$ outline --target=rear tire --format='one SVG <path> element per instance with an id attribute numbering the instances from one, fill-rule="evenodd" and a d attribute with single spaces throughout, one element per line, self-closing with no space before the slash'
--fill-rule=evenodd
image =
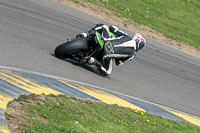
<path id="1" fill-rule="evenodd" d="M 55 48 L 54 53 L 56 57 L 62 59 L 69 58 L 72 54 L 81 50 L 87 51 L 88 49 L 88 43 L 86 39 L 82 38 L 77 38 L 75 39 L 74 39 L 70 41 L 64 43 L 60 45 Z"/>

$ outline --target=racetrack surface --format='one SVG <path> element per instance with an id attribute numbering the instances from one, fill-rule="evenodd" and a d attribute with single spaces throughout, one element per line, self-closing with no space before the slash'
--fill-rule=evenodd
<path id="1" fill-rule="evenodd" d="M 109 23 L 69 7 L 56 2 L 55 0 L 0 0 L 0 7 L 0 65 L 18 68 L 42 73 L 79 81 L 98 86 L 139 98 L 159 104 L 190 114 L 200 117 L 200 96 L 200 59 L 160 43 L 152 39 L 147 38 L 148 45 L 143 49 L 137 53 L 135 61 L 129 62 L 122 66 L 114 66 L 113 73 L 108 77 L 102 77 L 96 73 L 93 69 L 84 68 L 66 61 L 63 61 L 54 57 L 53 52 L 56 46 L 66 41 L 67 37 L 70 38 L 74 37 L 78 33 L 86 31 L 92 27 L 97 23 Z M 134 32 L 126 31 L 132 35 Z"/>

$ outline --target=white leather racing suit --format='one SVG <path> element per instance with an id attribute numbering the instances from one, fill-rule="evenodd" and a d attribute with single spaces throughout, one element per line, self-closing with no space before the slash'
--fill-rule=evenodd
<path id="1" fill-rule="evenodd" d="M 135 40 L 126 33 L 120 30 L 119 29 L 118 27 L 114 26 L 109 26 L 102 24 L 98 24 L 86 33 L 82 33 L 83 36 L 86 37 L 95 35 L 96 31 L 100 33 L 103 37 L 103 39 L 105 43 L 104 47 L 105 54 L 103 57 L 108 60 L 106 62 L 105 70 L 107 74 L 110 74 L 112 70 L 112 62 L 111 58 L 115 58 L 115 61 L 116 65 L 120 65 L 123 64 L 128 61 L 133 60 L 134 57 L 137 50 L 137 46 Z M 108 48 L 109 48 L 112 47 L 113 51 L 110 53 L 105 49 Z M 114 38 L 112 37 L 113 33 L 115 37 Z M 104 69 L 103 67 L 102 69 Z"/>

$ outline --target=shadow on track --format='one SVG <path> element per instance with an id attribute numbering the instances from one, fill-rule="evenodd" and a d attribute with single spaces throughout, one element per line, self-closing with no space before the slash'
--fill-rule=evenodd
<path id="1" fill-rule="evenodd" d="M 76 66 L 82 67 L 83 68 L 98 75 L 104 78 L 110 78 L 109 75 L 107 76 L 102 75 L 95 66 L 88 65 L 86 64 L 82 64 L 74 60 L 67 58 L 62 60 L 68 62 Z M 54 56 L 54 57 L 58 59 L 60 58 L 55 57 L 55 55 L 51 53 L 50 55 Z M 61 60 L 63 59 L 61 59 L 59 59 Z"/>

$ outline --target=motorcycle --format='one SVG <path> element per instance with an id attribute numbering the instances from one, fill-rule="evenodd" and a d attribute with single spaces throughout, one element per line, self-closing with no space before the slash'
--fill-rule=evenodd
<path id="1" fill-rule="evenodd" d="M 109 66 L 106 64 L 108 63 L 105 58 L 104 60 L 103 54 L 104 56 L 105 54 L 105 50 L 107 52 L 106 54 L 108 54 L 114 49 L 108 45 L 105 46 L 102 35 L 100 33 L 96 32 L 95 36 L 92 37 L 90 36 L 86 38 L 81 37 L 77 37 L 70 40 L 56 47 L 54 53 L 57 58 L 64 59 L 68 58 L 79 62 L 81 64 L 88 64 L 88 59 L 90 59 L 90 57 L 94 57 L 96 59 L 97 63 L 93 64 L 92 65 L 96 67 L 99 71 L 101 75 L 106 76 L 110 74 L 112 70 L 112 67 L 113 58 L 110 59 L 112 60 L 111 62 L 109 65 Z M 109 74 L 102 70 L 101 67 L 102 66 L 103 66 L 111 67 L 110 70 Z M 114 38 L 114 34 L 112 37 Z M 89 65 L 91 65 L 90 63 Z"/>

